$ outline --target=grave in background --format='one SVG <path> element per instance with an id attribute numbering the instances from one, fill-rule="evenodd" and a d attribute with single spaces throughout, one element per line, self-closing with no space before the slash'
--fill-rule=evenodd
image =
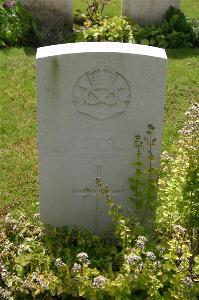
<path id="1" fill-rule="evenodd" d="M 63 43 L 66 35 L 67 31 L 71 31 L 73 26 L 72 19 L 72 0 L 19 0 L 22 5 L 30 12 L 35 19 L 37 23 L 41 38 L 40 37 L 42 45 L 46 45 L 53 44 Z"/>
<path id="2" fill-rule="evenodd" d="M 129 200 L 130 194 L 128 178 L 133 176 L 133 168 L 131 164 L 136 158 L 136 149 L 132 146 L 135 134 L 146 135 L 146 129 L 148 124 L 152 123 L 156 128 L 155 134 L 158 141 L 154 151 L 157 168 L 159 163 L 162 134 L 167 61 L 165 50 L 158 48 L 132 44 L 114 43 L 74 43 L 39 48 L 37 52 L 37 78 L 39 125 L 39 167 L 40 189 L 40 212 L 42 221 L 56 226 L 73 225 L 99 233 L 105 232 L 109 228 L 110 218 L 106 215 L 107 207 L 105 199 L 97 192 L 94 179 L 99 175 L 111 188 L 113 198 L 126 209 L 132 209 L 132 204 Z"/>
<path id="3" fill-rule="evenodd" d="M 180 0 L 122 0 L 122 15 L 125 16 L 131 17 L 135 22 L 140 24 L 143 25 L 153 23 L 157 24 L 161 23 L 166 12 L 169 8 L 171 6 L 179 9 L 180 7 Z"/>

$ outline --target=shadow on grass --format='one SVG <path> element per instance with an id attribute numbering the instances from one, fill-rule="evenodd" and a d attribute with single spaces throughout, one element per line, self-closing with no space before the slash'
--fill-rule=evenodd
<path id="1" fill-rule="evenodd" d="M 182 48 L 178 49 L 166 49 L 167 54 L 169 58 L 177 59 L 181 59 L 191 57 L 198 57 L 199 55 L 199 48 Z"/>
<path id="2" fill-rule="evenodd" d="M 37 49 L 36 48 L 28 47 L 23 47 L 23 49 L 25 53 L 27 56 L 31 56 L 36 55 L 36 51 Z"/>
<path id="3" fill-rule="evenodd" d="M 37 50 L 36 48 L 28 47 L 7 47 L 5 48 L 0 48 L 1 53 L 3 53 L 5 55 L 9 55 L 11 51 L 12 53 L 13 51 L 13 49 L 23 49 L 25 54 L 28 56 L 32 56 L 36 54 L 36 50 Z"/>

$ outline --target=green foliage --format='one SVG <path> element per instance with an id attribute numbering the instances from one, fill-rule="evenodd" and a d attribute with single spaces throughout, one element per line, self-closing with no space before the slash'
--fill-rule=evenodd
<path id="1" fill-rule="evenodd" d="M 158 223 L 166 230 L 174 224 L 177 223 L 187 227 L 191 231 L 193 231 L 193 237 L 196 241 L 193 240 L 194 247 L 197 247 L 196 252 L 199 253 L 199 246 L 197 241 L 199 234 L 199 221 L 198 217 L 199 213 L 199 104 L 195 103 L 186 114 L 187 118 L 187 121 L 184 127 L 180 132 L 180 139 L 173 145 L 172 154 L 164 153 L 164 157 L 162 162 L 163 166 L 163 170 L 160 182 L 159 197 L 159 205 L 157 219 Z"/>
<path id="2" fill-rule="evenodd" d="M 113 17 L 111 18 L 103 18 L 100 22 L 99 20 L 99 24 L 92 25 L 91 23 L 87 22 L 86 24 L 86 28 L 83 29 L 82 36 L 82 40 L 90 42 L 91 41 L 104 41 L 117 42 L 115 41 L 122 42 L 130 42 L 130 43 L 134 41 L 132 33 L 131 27 L 125 19 L 126 18 L 118 17 Z"/>
<path id="3" fill-rule="evenodd" d="M 164 35 L 162 30 L 161 27 L 157 27 L 156 25 L 149 25 L 145 27 L 142 27 L 136 24 L 132 26 L 132 28 L 133 34 L 137 43 L 146 45 L 155 46 L 166 48 L 168 46 L 167 44 L 165 35 Z"/>
<path id="4" fill-rule="evenodd" d="M 175 48 L 190 47 L 194 45 L 197 45 L 198 41 L 198 24 L 197 20 L 193 20 L 189 19 L 179 10 L 172 7 L 166 12 L 165 19 L 159 27 L 155 25 L 148 25 L 143 27 L 136 25 L 133 26 L 133 34 L 137 42 L 138 43 L 166 48 Z"/>
<path id="5" fill-rule="evenodd" d="M 29 13 L 22 8 L 18 1 L 10 0 L 0 0 L 0 47 L 10 46 L 29 45 L 36 45 L 38 41 L 37 36 L 37 32 L 35 24 L 32 18 Z"/>
<path id="6" fill-rule="evenodd" d="M 80 41 L 107 41 L 136 43 L 141 44 L 166 48 L 179 48 L 197 46 L 199 39 L 198 40 L 199 32 L 199 28 L 197 19 L 193 20 L 186 17 L 181 11 L 171 7 L 166 14 L 163 23 L 159 26 L 152 24 L 143 27 L 136 24 L 130 24 L 125 18 L 117 17 L 102 17 L 102 13 L 99 13 L 90 18 L 88 13 L 84 18 L 84 26 L 77 30 L 82 33 L 77 40 Z M 95 12 L 94 8 L 93 12 Z"/>
<path id="7" fill-rule="evenodd" d="M 96 178 L 96 183 L 100 192 L 105 196 L 109 207 L 108 212 L 112 217 L 115 227 L 115 242 L 106 241 L 88 232 L 81 232 L 77 229 L 62 229 L 46 227 L 38 222 L 36 215 L 34 221 L 30 223 L 23 214 L 17 220 L 8 215 L 1 226 L 0 243 L 0 295 L 2 300 L 23 299 L 67 299 L 79 297 L 86 299 L 163 299 L 175 299 L 192 300 L 196 299 L 197 289 L 197 282 L 196 273 L 198 269 L 198 257 L 195 257 L 195 262 L 190 263 L 192 256 L 190 250 L 190 244 L 185 229 L 177 224 L 164 239 L 159 236 L 156 243 L 150 244 L 145 236 L 137 236 L 128 219 L 122 215 L 120 207 L 113 202 L 109 186 L 104 186 L 100 178 Z"/>
<path id="8" fill-rule="evenodd" d="M 165 16 L 165 20 L 162 25 L 162 30 L 163 32 L 166 36 L 167 43 L 169 48 L 174 48 L 187 47 L 192 46 L 195 40 L 195 38 L 193 30 L 188 21 L 185 15 L 179 10 L 172 7 L 167 11 L 167 12 Z"/>
<path id="9" fill-rule="evenodd" d="M 188 21 L 193 31 L 194 35 L 194 44 L 197 48 L 199 45 L 199 18 L 189 18 Z"/>

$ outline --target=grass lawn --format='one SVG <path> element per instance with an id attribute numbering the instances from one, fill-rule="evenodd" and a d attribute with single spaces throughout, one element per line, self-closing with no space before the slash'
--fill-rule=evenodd
<path id="1" fill-rule="evenodd" d="M 13 49 L 0 51 L 0 80 L 1 110 L 0 114 L 1 122 L 0 130 L 1 140 L 1 170 L 0 181 L 2 185 L 0 189 L 1 193 L 0 212 L 3 213 L 2 208 L 13 208 L 18 206 L 28 208 L 27 211 L 32 211 L 38 198 L 37 166 L 36 139 L 36 107 L 35 84 L 35 51 L 31 50 L 26 52 L 22 49 Z"/>
<path id="2" fill-rule="evenodd" d="M 0 186 L 1 193 L 0 210 L 1 214 L 20 209 L 20 210 L 30 214 L 38 211 L 38 185 L 37 162 L 37 136 L 36 106 L 35 83 L 35 50 L 31 49 L 13 49 L 0 50 L 0 89 L 1 101 L 0 105 L 1 109 L 0 115 L 1 121 L 1 161 Z M 178 135 L 176 131 L 183 126 L 185 110 L 189 107 L 192 102 L 199 101 L 199 90 L 198 86 L 199 78 L 199 74 L 197 71 L 199 68 L 199 62 L 198 57 L 199 53 L 199 49 L 184 49 L 180 50 L 168 50 L 169 61 L 168 84 L 168 89 L 165 112 L 163 148 L 168 150 Z"/>
<path id="3" fill-rule="evenodd" d="M 197 0 L 181 0 L 181 8 L 183 12 L 189 16 L 196 17 L 198 17 L 199 15 L 199 1 Z M 118 15 L 118 17 L 121 13 L 121 0 L 111 0 L 110 4 L 108 4 L 106 8 L 104 13 L 107 15 Z M 74 3 L 73 8 L 74 12 L 79 9 L 80 10 L 83 12 L 85 11 L 85 7 L 84 0 L 75 0 Z M 165 0 L 161 0 L 163 1 Z"/>

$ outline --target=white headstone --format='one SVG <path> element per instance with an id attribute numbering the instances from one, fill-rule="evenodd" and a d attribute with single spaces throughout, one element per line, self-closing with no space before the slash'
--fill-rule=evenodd
<path id="1" fill-rule="evenodd" d="M 94 179 L 99 176 L 111 187 L 113 198 L 122 204 L 123 208 L 133 208 L 129 198 L 130 194 L 128 178 L 133 176 L 133 168 L 130 164 L 134 161 L 136 149 L 132 146 L 135 134 L 145 135 L 147 124 L 152 123 L 156 128 L 156 134 L 158 142 L 154 151 L 155 156 L 159 161 L 161 143 L 167 58 L 164 49 L 140 45 L 116 43 L 76 43 L 39 48 L 37 52 L 37 67 L 39 126 L 39 165 L 40 187 L 40 211 L 42 221 L 56 226 L 71 225 L 75 224 L 84 229 L 89 229 L 100 234 L 107 229 L 110 218 L 106 216 L 107 206 L 105 199 L 97 193 Z"/>
<path id="2" fill-rule="evenodd" d="M 169 8 L 171 6 L 179 9 L 180 7 L 180 0 L 122 0 L 122 15 L 130 17 L 136 22 L 141 24 L 158 23 L 156 24 L 161 23 L 166 12 Z"/>
<path id="3" fill-rule="evenodd" d="M 31 13 L 37 22 L 38 27 L 40 32 L 41 39 L 41 43 L 45 45 L 48 44 L 54 44 L 64 42 L 65 36 L 68 31 L 72 30 L 73 25 L 72 22 L 72 0 L 19 0 L 22 5 Z"/>

